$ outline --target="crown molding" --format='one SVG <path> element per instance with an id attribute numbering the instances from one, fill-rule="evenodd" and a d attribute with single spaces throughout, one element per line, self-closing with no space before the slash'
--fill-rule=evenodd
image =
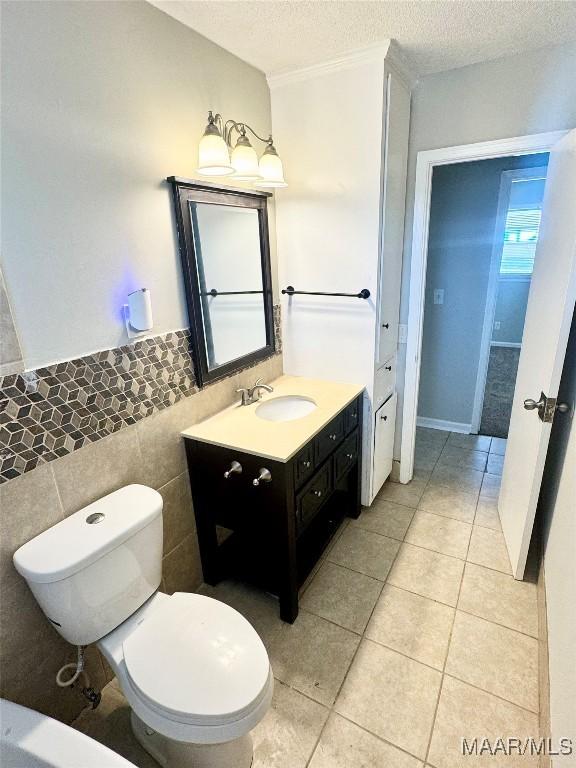
<path id="1" fill-rule="evenodd" d="M 352 68 L 366 62 L 380 59 L 384 61 L 387 57 L 393 41 L 386 40 L 376 44 L 347 52 L 325 62 L 267 76 L 267 81 L 271 90 L 295 82 L 304 81 L 345 69 Z"/>
<path id="2" fill-rule="evenodd" d="M 395 73 L 404 84 L 410 91 L 414 88 L 418 78 L 416 72 L 396 41 L 391 39 L 386 56 L 386 62 L 387 66 L 393 69 Z"/>

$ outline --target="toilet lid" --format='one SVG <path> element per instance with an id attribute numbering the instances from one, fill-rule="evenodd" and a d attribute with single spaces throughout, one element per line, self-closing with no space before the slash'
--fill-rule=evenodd
<path id="1" fill-rule="evenodd" d="M 223 722 L 239 719 L 265 695 L 270 669 L 267 652 L 257 633 L 245 618 L 230 606 L 206 596 L 187 593 L 175 593 L 141 623 L 138 627 L 123 643 L 124 659 L 131 682 L 153 707 L 184 721 Z"/>

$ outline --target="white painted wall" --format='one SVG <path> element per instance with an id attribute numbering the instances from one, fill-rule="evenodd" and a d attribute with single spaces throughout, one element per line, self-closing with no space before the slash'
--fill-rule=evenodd
<path id="1" fill-rule="evenodd" d="M 544 562 L 548 632 L 551 736 L 556 741 L 563 737 L 573 738 L 576 731 L 576 611 L 576 518 L 575 511 L 576 489 L 576 418 L 573 414 L 559 414 L 554 422 L 543 482 L 539 509 L 544 525 Z M 576 317 L 569 340 L 558 399 L 574 406 L 576 402 Z M 554 768 L 576 768 L 576 753 L 569 757 L 553 758 Z"/>
<path id="2" fill-rule="evenodd" d="M 6 2 L 2 3 L 2 200 L 3 206 L 2 265 L 27 368 L 36 367 L 127 342 L 120 314 L 127 292 L 142 285 L 151 288 L 156 333 L 188 326 L 170 190 L 163 180 L 171 174 L 194 178 L 198 144 L 210 108 L 249 123 L 266 136 L 270 128 L 269 90 L 263 74 L 147 3 L 143 2 Z M 270 211 L 272 251 L 274 256 L 274 209 Z"/>
<path id="3" fill-rule="evenodd" d="M 373 54 L 369 59 L 340 68 L 317 72 L 312 77 L 272 86 L 272 110 L 275 135 L 283 148 L 283 157 L 289 188 L 279 191 L 277 215 L 280 287 L 291 285 L 300 290 L 355 293 L 367 287 L 373 296 L 368 300 L 303 296 L 284 297 L 282 306 L 285 371 L 292 374 L 363 383 L 371 393 L 374 371 L 375 325 L 380 224 L 380 200 L 383 114 L 384 110 L 384 54 Z"/>
<path id="4" fill-rule="evenodd" d="M 413 92 L 409 159 L 401 315 L 401 323 L 407 322 L 416 158 L 418 151 L 576 127 L 576 44 L 531 52 L 425 77 L 418 84 Z M 401 344 L 398 357 L 398 378 L 399 400 L 396 435 L 395 457 L 400 458 L 402 399 L 406 347 Z"/>

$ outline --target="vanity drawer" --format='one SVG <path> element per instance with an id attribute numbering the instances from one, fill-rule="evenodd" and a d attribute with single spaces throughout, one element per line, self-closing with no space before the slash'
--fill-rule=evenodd
<path id="1" fill-rule="evenodd" d="M 358 459 L 358 432 L 356 431 L 346 439 L 342 446 L 336 451 L 334 458 L 334 479 L 335 483 L 339 480 Z"/>
<path id="2" fill-rule="evenodd" d="M 361 401 L 355 400 L 349 405 L 347 407 L 344 412 L 344 428 L 345 434 L 349 434 L 354 428 L 358 426 L 360 416 L 359 411 Z"/>
<path id="3" fill-rule="evenodd" d="M 386 361 L 376 373 L 375 379 L 374 396 L 374 413 L 387 400 L 394 390 L 395 386 L 396 372 L 396 360 L 395 355 Z"/>
<path id="4" fill-rule="evenodd" d="M 314 516 L 329 496 L 332 488 L 331 475 L 331 463 L 329 460 L 314 477 L 302 490 L 297 496 L 296 503 L 297 525 L 299 531 L 303 529 Z"/>
<path id="5" fill-rule="evenodd" d="M 300 487 L 312 474 L 314 470 L 314 444 L 312 440 L 295 456 L 294 463 L 294 469 L 295 483 L 296 487 Z"/>
<path id="6" fill-rule="evenodd" d="M 344 414 L 341 413 L 314 439 L 314 459 L 317 466 L 332 452 L 344 437 Z"/>

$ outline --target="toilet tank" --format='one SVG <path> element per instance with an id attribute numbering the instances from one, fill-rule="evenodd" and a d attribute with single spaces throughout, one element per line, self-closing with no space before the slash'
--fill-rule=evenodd
<path id="1" fill-rule="evenodd" d="M 17 550 L 13 558 L 16 569 L 25 579 L 43 611 L 56 630 L 69 642 L 76 645 L 86 645 L 99 639 L 118 626 L 144 603 L 160 586 L 163 542 L 162 511 L 163 501 L 159 492 L 142 485 L 134 484 L 122 488 L 78 511 L 36 537 Z"/>

